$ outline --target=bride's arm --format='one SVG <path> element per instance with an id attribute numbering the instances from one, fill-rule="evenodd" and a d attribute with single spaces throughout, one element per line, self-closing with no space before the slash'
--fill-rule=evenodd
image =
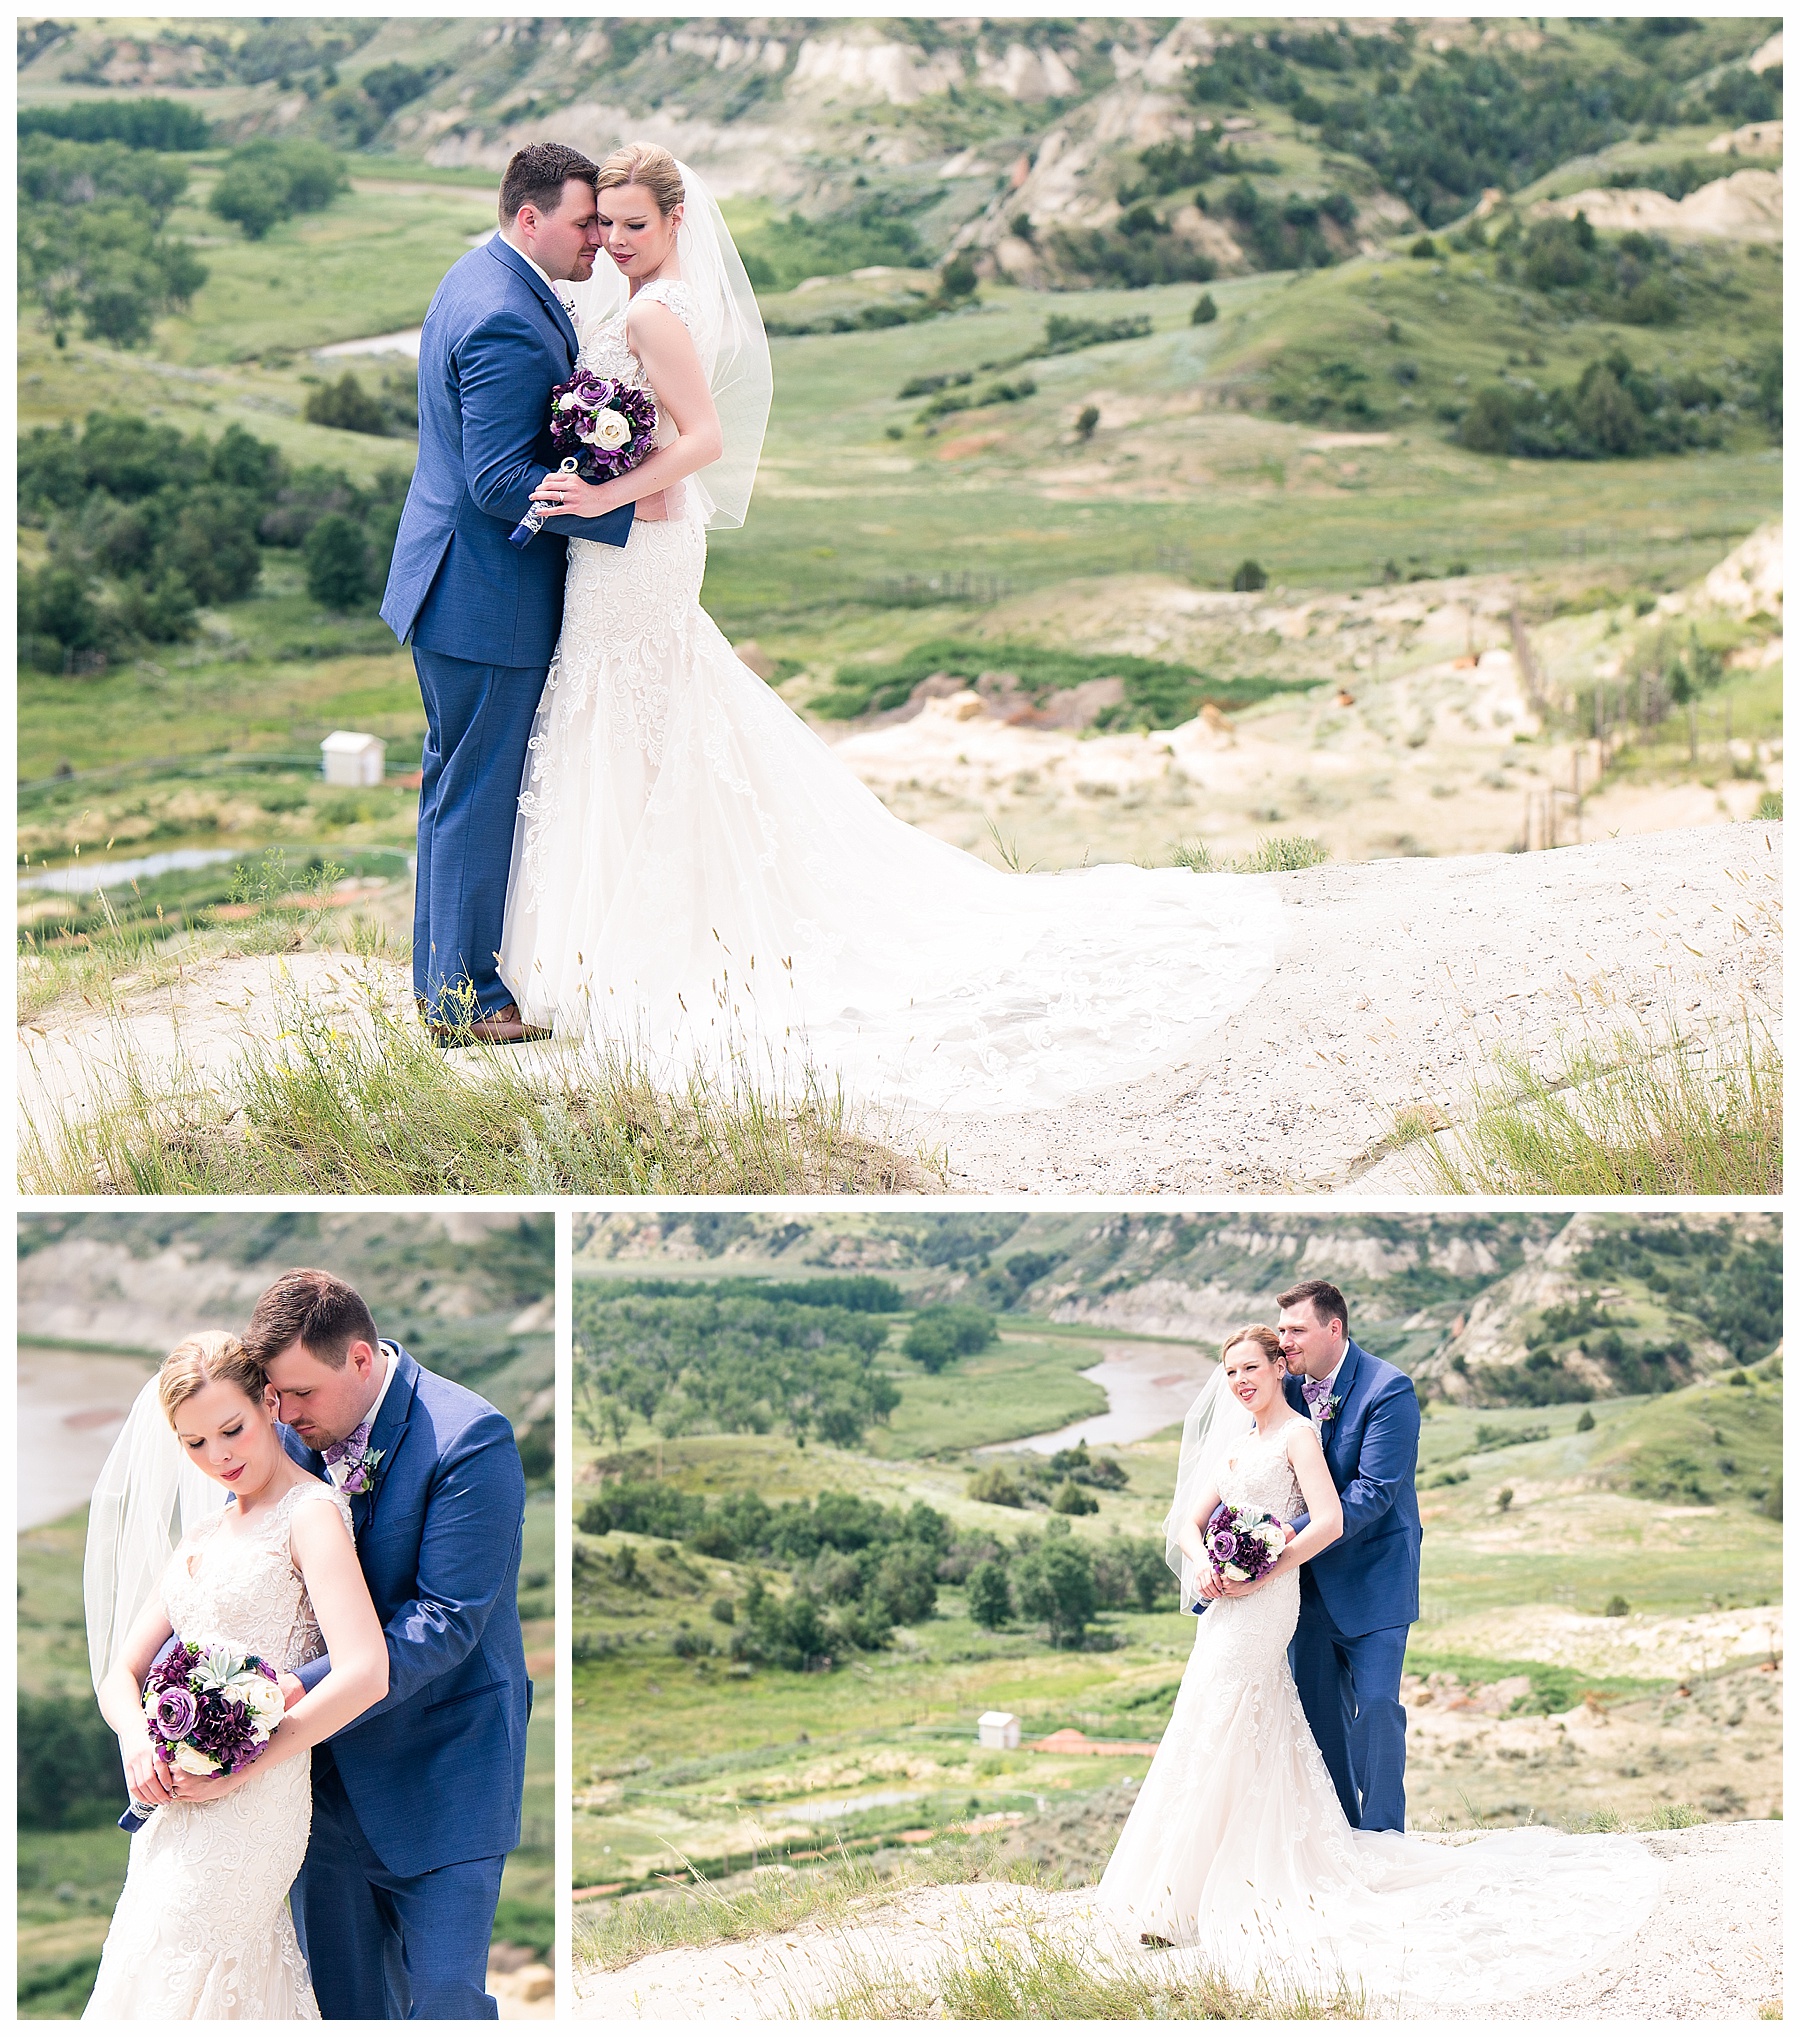
<path id="1" fill-rule="evenodd" d="M 385 1695 L 388 1681 L 387 1646 L 349 1533 L 336 1507 L 321 1501 L 296 1505 L 290 1528 L 291 1548 L 332 1664 L 317 1685 L 287 1711 L 258 1760 L 236 1776 L 176 1777 L 175 1794 L 182 1800 L 202 1800 L 226 1794 L 256 1771 L 297 1757 L 356 1718 Z"/>
<path id="2" fill-rule="evenodd" d="M 97 1699 L 103 1716 L 119 1738 L 122 1764 L 130 1796 L 141 1803 L 161 1804 L 173 1799 L 173 1773 L 154 1751 L 142 1702 L 143 1683 L 157 1655 L 172 1636 L 173 1629 L 159 1595 L 144 1609 L 126 1636 L 118 1656 L 98 1686 Z"/>
<path id="3" fill-rule="evenodd" d="M 659 411 L 673 421 L 679 435 L 673 443 L 656 449 L 641 465 L 620 478 L 595 485 L 571 475 L 547 474 L 533 498 L 556 505 L 558 513 L 592 518 L 676 486 L 682 480 L 719 460 L 723 450 L 722 433 L 706 373 L 688 330 L 674 311 L 654 301 L 635 306 L 627 317 L 631 344 L 652 386 Z"/>
<path id="4" fill-rule="evenodd" d="M 1307 1507 L 1308 1525 L 1290 1540 L 1261 1583 L 1293 1569 L 1341 1537 L 1343 1525 L 1342 1505 L 1325 1461 L 1322 1442 L 1311 1422 L 1291 1424 L 1287 1438 L 1287 1454 Z"/>
<path id="5" fill-rule="evenodd" d="M 1193 1563 L 1197 1573 L 1209 1569 L 1210 1561 L 1204 1546 L 1204 1528 L 1219 1504 L 1220 1496 L 1216 1485 L 1202 1493 L 1192 1512 L 1182 1523 L 1176 1536 L 1177 1544 Z"/>

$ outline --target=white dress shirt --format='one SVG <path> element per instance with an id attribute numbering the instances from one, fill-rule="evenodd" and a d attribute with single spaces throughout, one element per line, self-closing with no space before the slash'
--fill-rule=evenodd
<path id="1" fill-rule="evenodd" d="M 383 1340 L 378 1346 L 378 1353 L 385 1368 L 382 1383 L 373 1402 L 362 1419 L 367 1424 L 371 1437 L 383 1401 L 397 1370 L 393 1349 Z M 342 1487 L 354 1467 L 353 1461 L 346 1455 L 326 1464 L 327 1475 L 334 1487 Z"/>

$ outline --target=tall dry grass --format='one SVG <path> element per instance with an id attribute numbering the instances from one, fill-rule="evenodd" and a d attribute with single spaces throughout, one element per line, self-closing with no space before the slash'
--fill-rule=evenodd
<path id="1" fill-rule="evenodd" d="M 1772 1027 L 1746 1013 L 1732 1032 L 1702 1040 L 1667 1022 L 1660 1030 L 1619 1030 L 1566 1048 L 1546 1067 L 1513 1050 L 1495 1056 L 1496 1078 L 1478 1085 L 1468 1113 L 1442 1134 L 1421 1112 L 1404 1113 L 1396 1123 L 1395 1144 L 1414 1149 L 1427 1182 L 1437 1192 L 1459 1195 L 1777 1195 L 1782 1185 L 1782 1053 Z"/>
<path id="2" fill-rule="evenodd" d="M 586 1045 L 550 1060 L 473 1042 L 451 1054 L 440 1050 L 374 971 L 361 973 L 350 1009 L 289 988 L 279 994 L 273 1035 L 246 1027 L 226 1079 L 209 1079 L 183 1051 L 153 1067 L 133 1043 L 128 1017 L 113 1013 L 112 1075 L 69 1108 L 22 1108 L 20 1174 L 27 1192 L 46 1194 L 797 1194 L 929 1191 L 940 1177 L 930 1156 L 903 1154 L 861 1128 L 842 1096 L 807 1075 L 785 1090 L 758 1083 L 745 1060 L 720 1073 L 693 1072 L 676 1088 L 662 1087 L 626 1048 Z"/>

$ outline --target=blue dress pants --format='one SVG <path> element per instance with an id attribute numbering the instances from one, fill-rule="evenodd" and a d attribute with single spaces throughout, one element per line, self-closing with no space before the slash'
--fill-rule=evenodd
<path id="1" fill-rule="evenodd" d="M 498 2003 L 486 1990 L 487 1960 L 505 1856 L 454 1863 L 418 1876 L 397 1876 L 385 1868 L 365 1837 L 328 1749 L 314 1753 L 312 1833 L 304 1863 L 292 1890 L 291 1907 L 301 1950 L 307 1959 L 322 2016 L 326 2020 L 447 2020 L 498 2019 Z"/>
<path id="2" fill-rule="evenodd" d="M 412 650 L 427 720 L 419 802 L 413 955 L 414 989 L 433 1015 L 453 1022 L 494 1012 L 514 1000 L 496 971 L 516 815 L 531 726 L 548 670 L 477 664 L 415 646 Z"/>
<path id="3" fill-rule="evenodd" d="M 1305 1714 L 1350 1826 L 1370 1830 L 1405 1830 L 1405 1711 L 1398 1700 L 1409 1625 L 1349 1636 L 1338 1630 L 1315 1586 L 1303 1573 L 1299 1616 L 1288 1656 Z"/>

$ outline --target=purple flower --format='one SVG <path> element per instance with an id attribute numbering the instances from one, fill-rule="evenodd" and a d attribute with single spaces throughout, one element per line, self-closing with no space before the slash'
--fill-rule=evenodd
<path id="1" fill-rule="evenodd" d="M 1212 1542 L 1212 1549 L 1215 1556 L 1220 1562 L 1228 1562 L 1236 1555 L 1238 1545 L 1236 1535 L 1228 1528 L 1221 1528 L 1215 1532 Z"/>
<path id="2" fill-rule="evenodd" d="M 184 1738 L 194 1727 L 200 1708 L 190 1691 L 180 1687 L 164 1687 L 156 1697 L 153 1714 L 154 1725 L 164 1740 L 173 1742 Z"/>

